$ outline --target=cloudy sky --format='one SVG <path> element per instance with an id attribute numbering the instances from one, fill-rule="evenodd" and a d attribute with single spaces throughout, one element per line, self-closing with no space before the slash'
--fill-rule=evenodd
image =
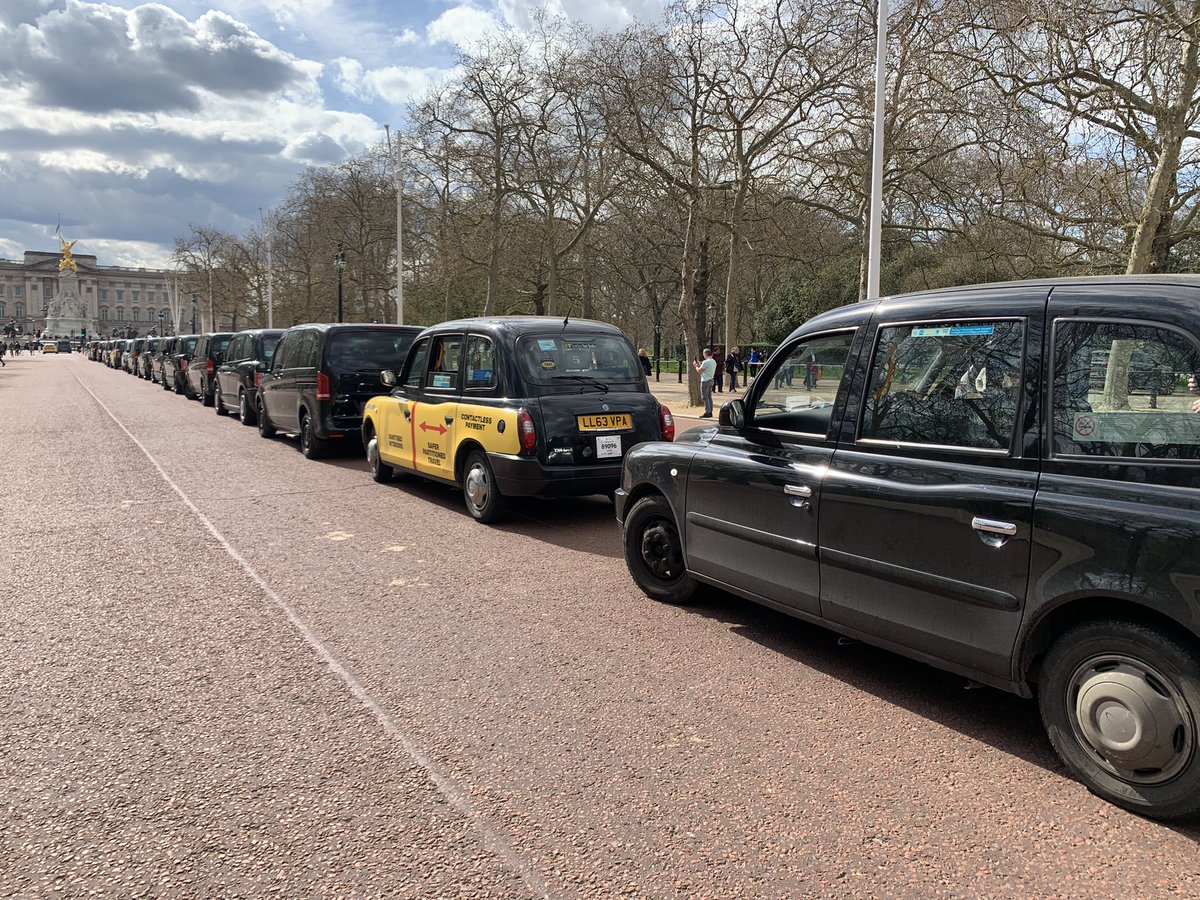
<path id="1" fill-rule="evenodd" d="M 288 185 L 305 167 L 335 162 L 383 139 L 383 122 L 402 127 L 406 102 L 436 81 L 453 65 L 455 50 L 498 28 L 527 26 L 531 9 L 542 8 L 605 28 L 659 15 L 663 0 L 205 0 L 147 2 L 71 0 L 0 0 L 0 257 L 18 260 L 26 249 L 58 250 L 55 228 L 60 215 L 65 238 L 80 240 L 76 252 L 97 255 L 101 265 L 166 266 L 174 241 L 196 223 L 239 233 L 259 222 L 259 211 L 280 203 Z"/>

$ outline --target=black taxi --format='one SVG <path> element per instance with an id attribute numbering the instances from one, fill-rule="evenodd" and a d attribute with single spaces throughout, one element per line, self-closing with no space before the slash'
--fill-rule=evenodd
<path id="1" fill-rule="evenodd" d="M 508 497 L 611 494 L 620 482 L 622 461 L 629 449 L 646 440 L 672 440 L 675 429 L 670 411 L 652 396 L 634 349 L 618 327 L 595 321 L 541 317 L 486 317 L 449 321 L 426 329 L 415 339 L 401 373 L 385 372 L 382 379 L 393 391 L 371 399 L 364 408 L 362 435 L 374 479 L 387 482 L 397 469 L 461 486 L 470 515 L 484 523 L 501 517 Z"/>
<path id="2" fill-rule="evenodd" d="M 982 285 L 901 296 L 846 307 L 809 319 L 774 353 L 744 397 L 725 404 L 717 426 L 686 432 L 675 442 L 645 444 L 628 453 L 617 507 L 629 570 L 647 595 L 669 602 L 686 602 L 701 583 L 715 585 L 809 621 L 1024 696 L 1036 696 L 1050 741 L 1073 774 L 1098 795 L 1138 813 L 1163 819 L 1195 818 L 1200 809 L 1200 279 L 1194 276 L 1134 276 Z"/>

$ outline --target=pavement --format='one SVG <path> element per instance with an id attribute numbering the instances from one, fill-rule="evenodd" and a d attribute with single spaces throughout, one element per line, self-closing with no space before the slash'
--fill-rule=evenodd
<path id="1" fill-rule="evenodd" d="M 409 478 L 376 485 L 355 447 L 322 462 L 303 459 L 293 438 L 269 438 L 159 387 L 73 355 L 13 358 L 0 372 L 0 420 L 6 424 L 0 486 L 0 897 L 38 897 L 765 898 L 1200 897 L 1200 829 L 1147 822 L 1099 800 L 1066 775 L 1046 740 L 1033 703 L 988 689 L 965 690 L 961 679 L 714 590 L 685 608 L 649 601 L 629 579 L 611 503 L 602 497 L 514 503 L 510 519 L 489 528 L 471 520 L 456 489 Z M 669 406 L 678 386 L 655 391 Z"/>

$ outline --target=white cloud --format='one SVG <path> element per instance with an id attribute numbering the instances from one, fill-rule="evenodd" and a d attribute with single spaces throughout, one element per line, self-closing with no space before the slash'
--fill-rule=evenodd
<path id="1" fill-rule="evenodd" d="M 501 28 L 503 23 L 491 12 L 469 4 L 463 4 L 448 9 L 430 23 L 426 29 L 427 38 L 431 44 L 446 43 L 461 47 L 468 47 L 478 43 L 489 34 Z"/>
<path id="2" fill-rule="evenodd" d="M 405 46 L 418 44 L 421 40 L 420 35 L 411 28 L 406 28 L 394 40 L 395 46 Z"/>
<path id="3" fill-rule="evenodd" d="M 337 87 L 348 95 L 364 101 L 380 100 L 393 105 L 400 105 L 419 96 L 449 76 L 453 70 L 434 67 L 389 66 L 366 71 L 356 60 L 340 59 L 335 62 L 338 74 L 336 79 Z"/>

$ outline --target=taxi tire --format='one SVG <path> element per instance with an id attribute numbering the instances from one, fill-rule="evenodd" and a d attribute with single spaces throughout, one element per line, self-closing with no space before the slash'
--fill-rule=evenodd
<path id="1" fill-rule="evenodd" d="M 684 561 L 678 529 L 670 504 L 661 495 L 650 495 L 642 498 L 635 503 L 626 517 L 624 531 L 624 552 L 627 566 L 635 582 L 650 598 L 673 604 L 686 604 L 694 598 L 699 586 L 698 582 L 688 574 Z"/>
<path id="2" fill-rule="evenodd" d="M 473 450 L 467 457 L 463 466 L 460 486 L 463 491 L 465 504 L 469 513 L 480 523 L 488 524 L 498 521 L 506 513 L 507 501 L 496 486 L 494 474 L 485 453 L 479 450 Z"/>
<path id="3" fill-rule="evenodd" d="M 246 392 L 243 390 L 239 392 L 239 402 L 238 417 L 240 422 L 245 426 L 252 426 L 256 425 L 258 420 L 251 400 L 247 397 Z"/>
<path id="4" fill-rule="evenodd" d="M 367 444 L 366 453 L 372 477 L 377 483 L 387 483 L 393 480 L 394 472 L 393 467 L 385 463 L 381 459 L 378 448 L 378 438 L 373 433 Z"/>
<path id="5" fill-rule="evenodd" d="M 306 412 L 301 416 L 300 427 L 300 438 L 301 452 L 306 459 L 321 459 L 329 454 L 329 442 L 321 439 L 316 436 L 311 415 Z"/>
<path id="6" fill-rule="evenodd" d="M 213 405 L 218 416 L 228 416 L 228 411 L 224 405 L 219 383 L 214 386 L 213 401 Z"/>
<path id="7" fill-rule="evenodd" d="M 260 436 L 266 439 L 273 438 L 276 434 L 276 428 L 270 423 L 261 399 L 256 402 L 256 414 L 258 430 Z"/>
<path id="8" fill-rule="evenodd" d="M 1200 811 L 1200 647 L 1148 624 L 1113 619 L 1087 621 L 1062 635 L 1051 647 L 1042 666 L 1038 686 L 1038 701 L 1044 727 L 1054 748 L 1073 775 L 1097 796 L 1139 815 L 1163 821 L 1196 821 Z M 1122 771 L 1122 763 L 1111 764 L 1093 743 L 1100 736 L 1094 723 L 1113 709 L 1137 720 L 1136 735 L 1170 735 L 1174 755 L 1159 778 L 1153 768 L 1136 768 L 1131 772 Z M 1122 733 L 1113 738 L 1117 750 L 1127 752 L 1132 741 L 1121 742 Z M 1136 766 L 1138 759 L 1124 765 Z"/>

